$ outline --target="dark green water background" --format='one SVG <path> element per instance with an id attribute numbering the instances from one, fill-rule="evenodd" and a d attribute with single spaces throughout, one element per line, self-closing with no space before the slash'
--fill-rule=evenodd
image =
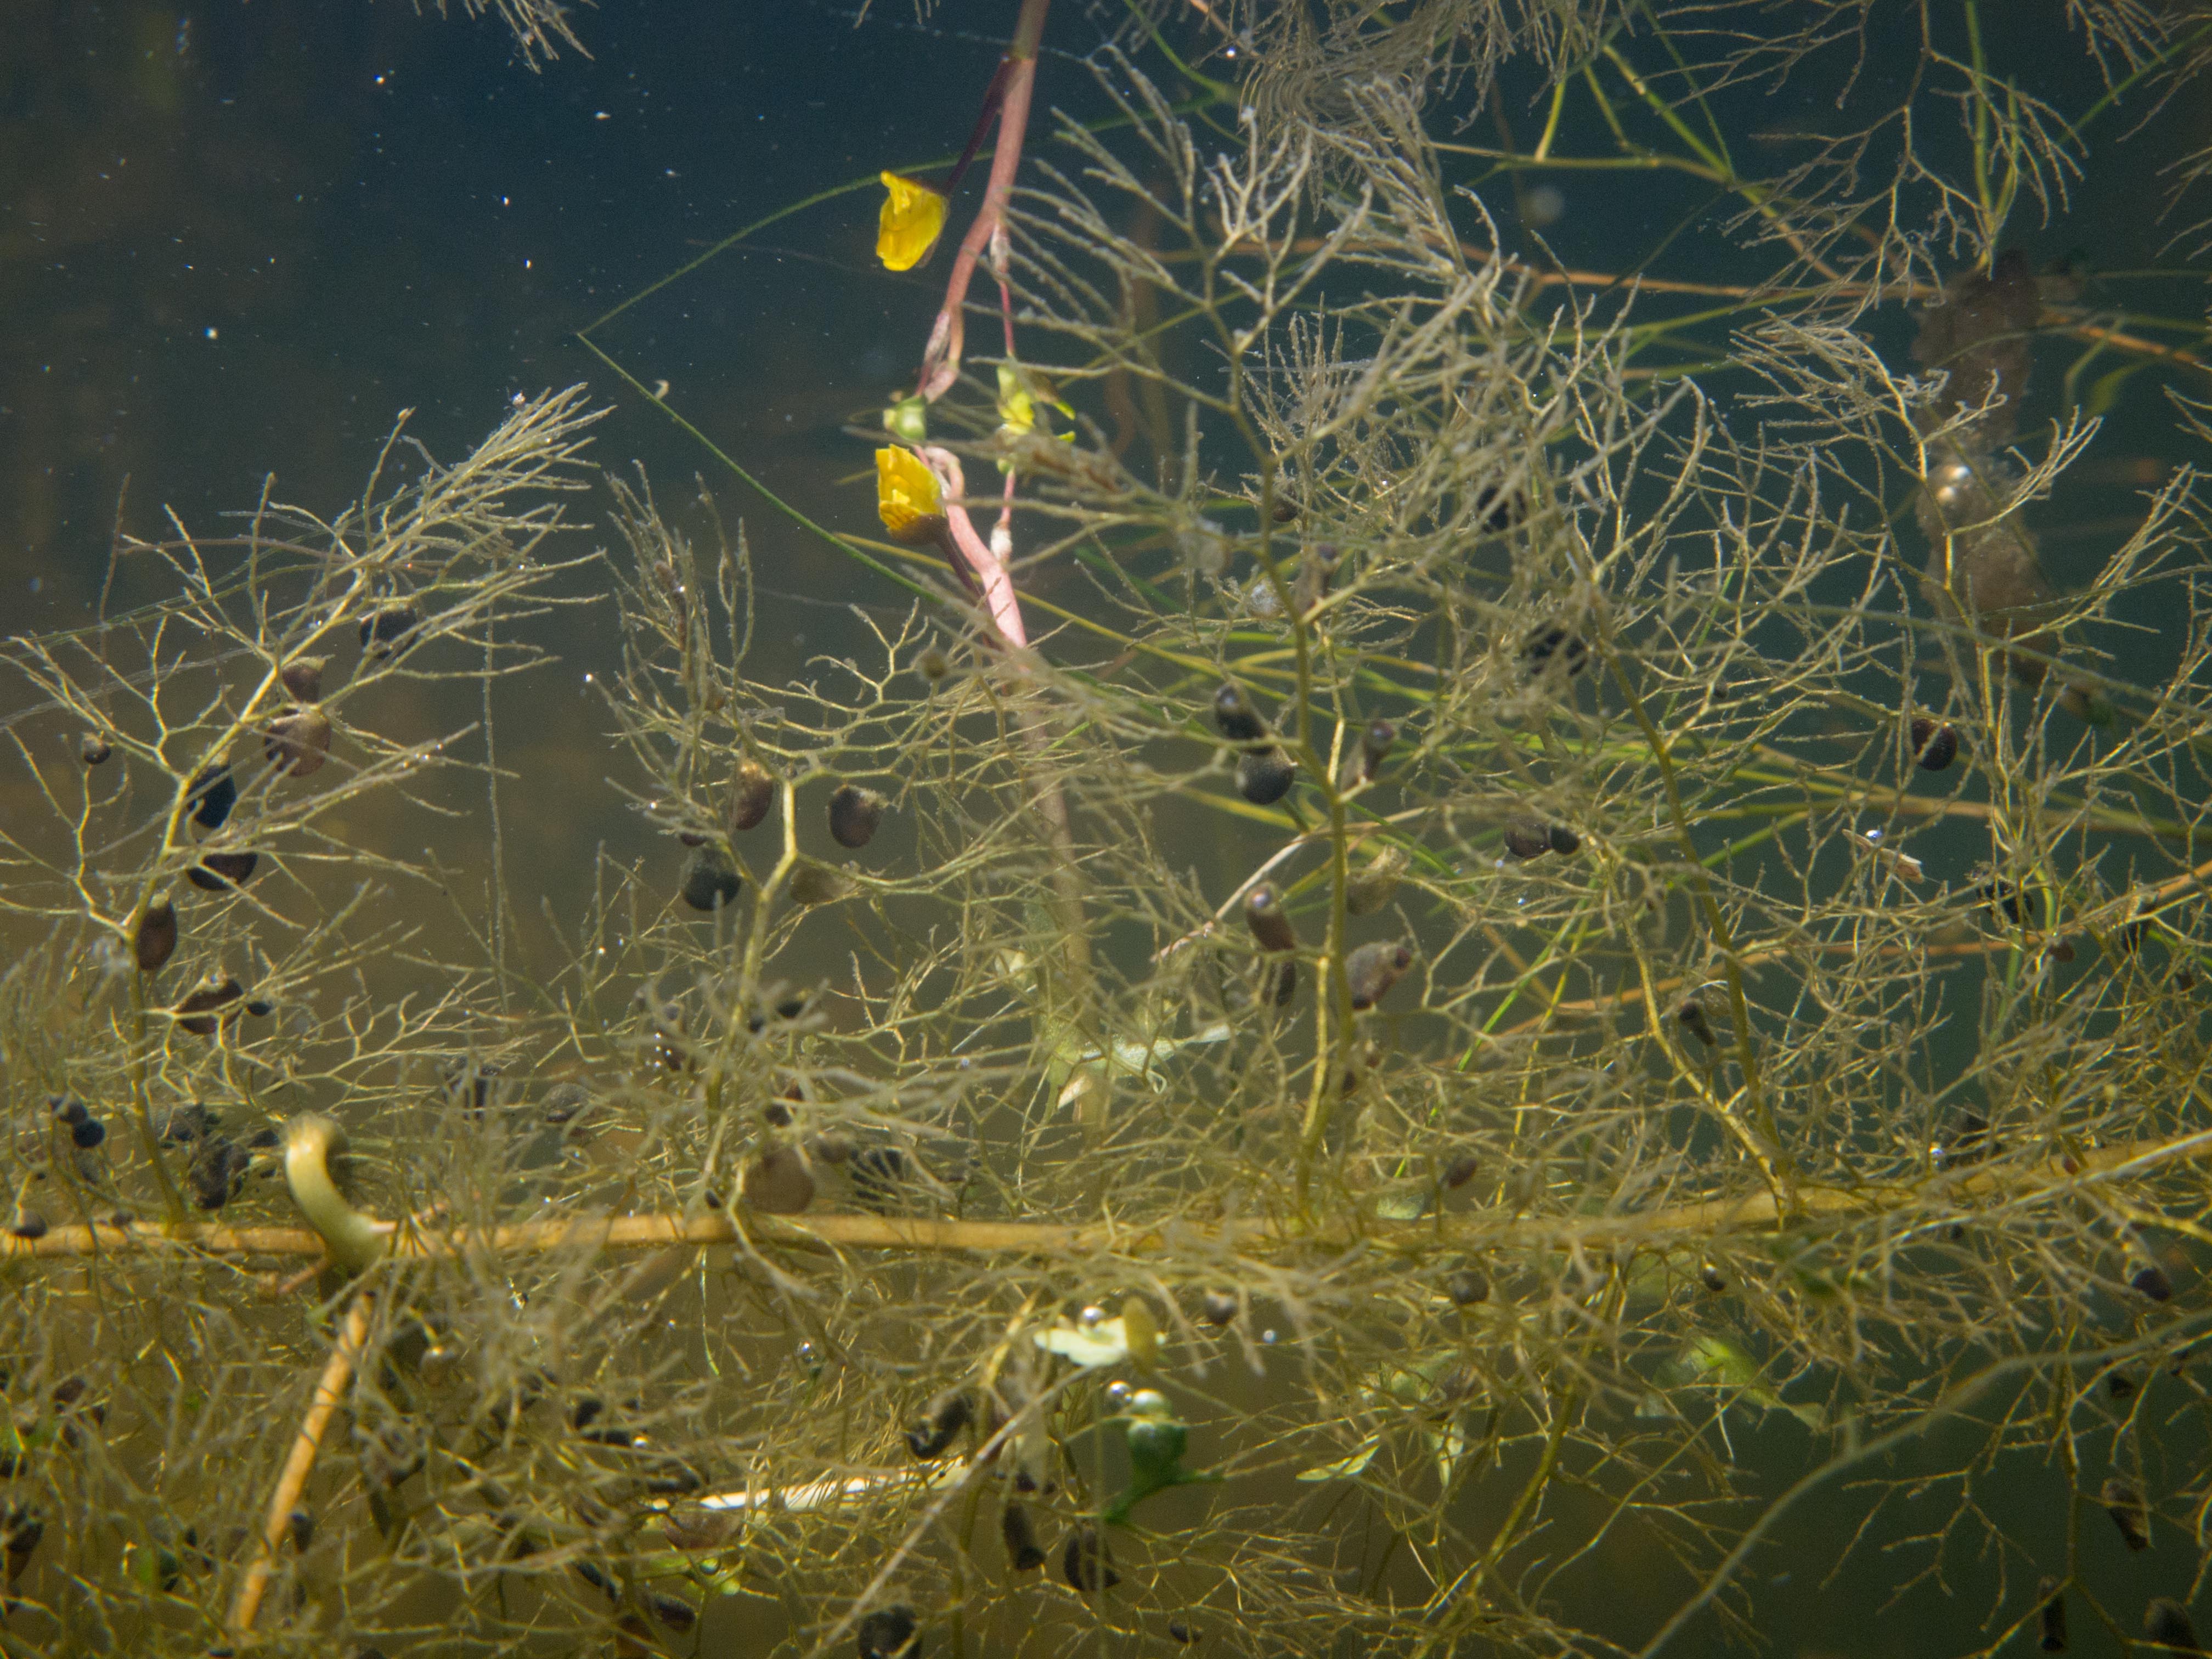
<path id="1" fill-rule="evenodd" d="M 335 513 L 354 495 L 399 410 L 440 456 L 457 457 L 495 425 L 512 396 L 586 379 L 615 409 L 594 445 L 602 462 L 643 461 L 672 505 L 703 471 L 731 519 L 745 518 L 764 597 L 755 672 L 780 680 L 815 652 L 858 647 L 849 600 L 903 610 L 898 596 L 770 513 L 602 369 L 573 336 L 588 320 L 751 219 L 820 190 L 957 149 L 1012 8 L 952 0 L 922 29 L 903 0 L 881 0 L 866 27 L 819 4 L 613 3 L 577 18 L 591 52 L 528 72 L 504 29 L 360 0 L 263 0 L 196 6 L 10 3 L 0 8 L 0 632 L 27 633 L 82 623 L 100 586 L 112 526 L 158 535 L 165 505 L 197 530 L 216 530 L 275 473 L 280 497 Z M 865 189 L 785 222 L 627 315 L 605 337 L 622 361 L 810 514 L 873 533 L 867 449 L 837 432 L 910 378 L 945 267 L 892 278 L 871 259 L 877 192 Z M 1957 1494 L 1942 1489 L 1888 1513 L 1832 1583 L 1825 1579 L 1864 1502 L 1820 1498 L 1788 1523 L 1752 1569 L 1764 1634 L 1779 1654 L 1950 1655 L 1978 1646 L 1997 1562 L 1950 1561 L 1960 1595 L 1925 1583 L 1879 1615 L 1891 1585 L 1928 1564 L 1930 1549 L 1899 1541 L 1941 1522 Z M 613 666 L 610 605 L 549 618 L 540 634 L 563 664 L 507 692 L 501 756 L 537 785 L 508 849 L 520 911 L 574 894 L 602 843 L 625 860 L 667 854 L 603 781 L 620 768 L 586 677 Z M 2096 166 L 2065 219 L 2029 236 L 2039 264 L 2079 248 L 2107 266 L 2156 261 L 2157 166 L 2203 108 L 2179 107 L 2118 167 Z M 1628 269 L 1661 245 L 1703 198 L 1676 179 L 1595 175 L 1559 180 L 1567 212 L 1548 233 L 1568 264 Z M 2130 494 L 2092 477 L 2060 503 L 2045 548 L 2061 584 L 2085 579 L 2124 532 Z M 1682 1585 L 1665 1563 L 1626 1559 L 1583 1577 L 1578 1622 L 1647 1632 Z M 2115 1607 L 2188 1591 L 2185 1540 L 2133 1558 L 2093 1515 L 2084 1547 Z M 2015 40 L 1999 46 L 2050 67 L 2045 97 L 2078 103 L 2090 76 L 2050 8 L 2019 6 L 2006 27 L 2047 28 L 2049 52 Z M 1735 1448 L 1784 1486 L 1814 1444 L 1796 1422 L 1732 1415 Z M 2006 1482 L 2007 1517 L 2055 1560 L 2065 1511 L 2057 1471 Z M 1711 280 L 1755 274 L 1764 258 L 1716 259 L 1708 221 L 1659 255 L 1655 270 Z M 2121 410 L 2098 454 L 2126 459 L 2172 441 L 2166 411 Z M 1041 101 L 1089 113 L 1103 103 L 1080 63 L 1057 54 L 1043 66 Z M 1821 109 L 1812 90 L 1778 102 L 1748 89 L 1731 108 L 1753 129 Z M 1052 23 L 1058 52 L 1088 52 L 1102 26 L 1070 0 Z M 1894 313 L 1873 325 L 1899 361 L 1911 324 Z M 2022 1608 L 2033 1575 L 2012 1560 L 2008 1607 Z M 1538 121 L 1522 100 L 1507 106 L 1524 143 Z M 2104 1643 L 2077 1615 L 2077 1652 Z M 1876 35 L 1874 74 L 1899 40 Z M 1711 1650 L 1704 1626 L 1676 1650 Z"/>

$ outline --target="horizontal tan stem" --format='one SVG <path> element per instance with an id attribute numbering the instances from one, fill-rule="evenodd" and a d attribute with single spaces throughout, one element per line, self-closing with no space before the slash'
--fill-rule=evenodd
<path id="1" fill-rule="evenodd" d="M 1261 1220 L 1210 1229 L 1180 1227 L 1172 1246 L 1159 1229 L 1028 1222 L 912 1218 L 841 1213 L 805 1218 L 744 1216 L 744 1236 L 759 1243 L 930 1253 L 1147 1255 L 1188 1249 L 1343 1248 L 1358 1241 L 1397 1249 L 1560 1248 L 1611 1239 L 1663 1244 L 1774 1227 L 1778 1216 L 1771 1193 L 1752 1190 L 1635 1212 L 1498 1223 L 1480 1212 L 1443 1220 L 1381 1221 L 1309 1229 Z M 1832 1219 L 1898 1210 L 1919 1203 L 1973 1205 L 2026 1197 L 2073 1182 L 2148 1171 L 2166 1164 L 2212 1160 L 2212 1130 L 2170 1139 L 2131 1141 L 2030 1164 L 2011 1163 L 1889 1187 L 1798 1188 L 1798 1220 Z M 735 1244 L 740 1226 L 725 1213 L 686 1218 L 652 1214 L 518 1224 L 481 1232 L 430 1233 L 392 1225 L 387 1259 L 430 1259 L 478 1251 L 495 1255 Z M 0 1260 L 181 1251 L 221 1256 L 313 1257 L 323 1254 L 322 1241 L 311 1229 L 137 1224 L 55 1227 L 37 1241 L 0 1236 Z"/>

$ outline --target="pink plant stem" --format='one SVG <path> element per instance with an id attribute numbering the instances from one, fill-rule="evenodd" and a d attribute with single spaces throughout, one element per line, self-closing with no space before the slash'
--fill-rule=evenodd
<path id="1" fill-rule="evenodd" d="M 938 478 L 945 498 L 945 513 L 953 553 L 974 578 L 981 592 L 984 605 L 1004 643 L 1013 649 L 1025 648 L 1028 644 L 1024 623 L 1009 574 L 1000 553 L 981 538 L 959 499 L 965 495 L 964 477 L 958 458 L 939 447 L 924 446 L 916 452 Z"/>
<path id="2" fill-rule="evenodd" d="M 1050 0 L 1025 0 L 1002 68 L 1004 81 L 992 170 L 982 203 L 957 253 L 945 301 L 929 334 L 917 393 L 933 404 L 957 380 L 960 369 L 964 334 L 964 303 L 976 263 L 1000 228 L 1020 159 L 1035 77 L 1035 56 Z"/>

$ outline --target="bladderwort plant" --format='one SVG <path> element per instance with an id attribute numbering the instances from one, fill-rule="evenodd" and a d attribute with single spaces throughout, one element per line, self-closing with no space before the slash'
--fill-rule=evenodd
<path id="1" fill-rule="evenodd" d="M 2164 102 L 2192 95 L 2212 16 L 2077 4 L 2075 102 L 1972 0 L 1808 6 L 1152 7 L 1094 57 L 1105 119 L 1053 118 L 1035 96 L 1048 8 L 1026 0 L 964 157 L 948 171 L 893 165 L 886 263 L 921 270 L 942 225 L 966 225 L 915 376 L 860 423 L 850 514 L 800 526 L 853 562 L 855 643 L 784 683 L 750 667 L 778 609 L 725 501 L 667 511 L 643 477 L 593 470 L 583 390 L 527 400 L 458 463 L 394 439 L 338 513 L 260 501 L 233 532 L 125 536 L 95 623 L 10 642 L 0 1047 L 7 1082 L 5 1651 L 424 1653 L 1682 1653 L 1789 1630 L 1798 1583 L 1854 1583 L 1868 1615 L 1950 1592 L 1944 1652 L 2190 1635 L 2202 1522 L 2206 820 L 2203 323 L 2154 301 L 2186 266 L 2103 277 L 2030 256 L 2094 190 L 2142 178 Z M 587 866 L 537 916 L 513 902 L 506 836 L 556 784 L 501 763 L 503 683 L 543 666 L 548 610 L 611 599 L 610 774 L 661 850 Z M 1658 248 L 1584 270 L 1504 229 L 1577 173 L 1662 176 L 1699 191 Z M 2115 477 L 2134 489 L 2065 580 L 2050 549 Z M 1743 112 L 1787 91 L 1818 94 L 1790 149 Z M 748 512 L 799 517 L 763 470 L 724 454 Z M 614 383 L 647 396 L 620 358 L 622 308 L 586 331 Z M 957 221 L 952 175 L 989 158 L 974 219 Z M 603 555 L 568 512 L 589 488 L 605 510 Z"/>

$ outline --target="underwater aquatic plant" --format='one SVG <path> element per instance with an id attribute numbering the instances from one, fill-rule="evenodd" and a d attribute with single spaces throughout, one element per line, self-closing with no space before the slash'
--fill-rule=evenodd
<path id="1" fill-rule="evenodd" d="M 1222 9 L 1180 42 L 1237 40 L 1253 98 L 1215 101 L 1170 52 L 1098 63 L 1121 120 L 1021 149 L 1042 4 L 990 94 L 994 179 L 866 498 L 824 537 L 915 609 L 869 611 L 795 680 L 762 669 L 752 546 L 585 465 L 580 392 L 527 400 L 461 462 L 377 469 L 343 512 L 264 507 L 240 536 L 125 544 L 149 595 L 89 628 L 9 641 L 15 799 L 0 902 L 17 948 L 0 993 L 10 1107 L 4 1516 L 11 1640 L 137 1650 L 641 1651 L 690 1643 L 881 1656 L 1186 1643 L 1238 1653 L 1686 1650 L 1785 1616 L 1753 1557 L 1822 1492 L 1860 1522 L 1909 1512 L 1887 1557 L 1970 1595 L 1996 1642 L 2141 1626 L 2098 1552 L 2134 1547 L 2185 1595 L 2205 1485 L 2183 1414 L 2203 1323 L 2203 839 L 2211 825 L 2202 483 L 2177 467 L 2087 581 L 2062 586 L 2029 529 L 2099 441 L 2057 365 L 2061 337 L 2172 377 L 2175 450 L 2204 441 L 2199 361 L 2072 302 L 2009 250 L 2098 136 L 2002 78 L 1966 11 L 1925 10 L 1937 50 L 1907 109 L 1962 116 L 1960 171 L 1914 150 L 1872 191 L 1873 137 L 1758 179 L 1718 116 L 1747 76 L 1816 76 L 1824 44 L 1788 29 L 1710 54 L 1683 7 L 1613 30 L 1607 9 L 1461 6 L 1425 34 L 1376 7 Z M 539 661 L 538 612 L 611 590 L 623 659 L 603 685 L 624 799 L 655 839 L 526 916 L 503 837 L 572 791 L 501 759 L 500 683 Z M 1657 158 L 1741 208 L 1705 239 L 1747 281 L 1524 261 L 1492 216 L 1522 176 Z M 2084 9 L 2118 87 L 2185 66 L 2188 37 Z M 1478 149 L 1457 119 L 1517 74 L 1559 121 Z M 1001 289 L 1002 358 L 963 358 L 968 276 L 984 261 Z M 615 550 L 566 554 L 563 490 L 605 486 Z M 2154 1603 L 2153 1639 L 2181 1643 L 2187 1613 Z M 2008 1574 L 1964 1582 L 1975 1545 Z"/>

